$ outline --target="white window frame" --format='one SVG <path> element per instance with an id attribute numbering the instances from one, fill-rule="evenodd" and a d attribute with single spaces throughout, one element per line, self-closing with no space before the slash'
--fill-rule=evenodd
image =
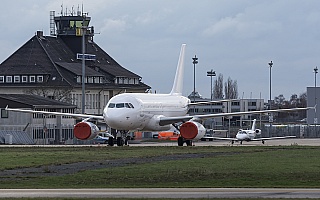
<path id="1" fill-rule="evenodd" d="M 5 80 L 4 76 L 0 76 L 0 83 L 4 83 L 5 81 Z"/>
<path id="2" fill-rule="evenodd" d="M 12 76 L 6 76 L 6 83 L 12 83 Z"/>
<path id="3" fill-rule="evenodd" d="M 36 77 L 35 76 L 31 76 L 30 75 L 29 80 L 31 83 L 35 83 L 36 81 Z"/>
<path id="4" fill-rule="evenodd" d="M 38 76 L 37 77 L 37 82 L 41 82 L 40 83 L 44 81 L 42 80 L 44 80 L 42 75 Z"/>
<path id="5" fill-rule="evenodd" d="M 14 76 L 14 83 L 20 83 L 20 76 Z"/>
<path id="6" fill-rule="evenodd" d="M 22 76 L 22 82 L 28 82 L 28 76 Z"/>

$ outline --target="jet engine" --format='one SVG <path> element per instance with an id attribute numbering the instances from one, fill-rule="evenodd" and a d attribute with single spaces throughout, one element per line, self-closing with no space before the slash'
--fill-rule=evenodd
<path id="1" fill-rule="evenodd" d="M 261 130 L 260 129 L 256 129 L 255 132 L 257 135 L 261 135 Z"/>
<path id="2" fill-rule="evenodd" d="M 77 123 L 74 128 L 74 134 L 77 139 L 84 140 L 89 140 L 94 138 L 98 135 L 99 131 L 99 128 L 94 124 L 90 122 L 86 121 L 82 121 L 82 122 Z"/>
<path id="3" fill-rule="evenodd" d="M 198 140 L 202 138 L 205 135 L 206 131 L 206 130 L 203 125 L 197 122 L 191 121 L 190 121 L 183 123 L 180 127 L 180 133 L 183 138 L 187 140 Z"/>

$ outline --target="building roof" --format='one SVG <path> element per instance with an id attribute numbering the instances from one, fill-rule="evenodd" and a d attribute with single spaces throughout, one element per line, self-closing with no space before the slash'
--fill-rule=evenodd
<path id="1" fill-rule="evenodd" d="M 33 86 L 46 84 L 46 86 L 73 87 L 81 87 L 81 83 L 77 82 L 77 76 L 82 75 L 82 61 L 77 59 L 77 52 L 72 51 L 69 47 L 74 41 L 78 41 L 79 37 L 74 36 L 74 38 L 70 37 L 43 36 L 42 33 L 36 32 L 38 33 L 29 40 L 3 62 L 0 65 L 0 76 L 31 75 L 41 75 L 44 79 L 44 83 L 16 82 L 12 81 L 11 83 L 0 83 L 0 87 L 13 86 Z M 108 54 L 103 50 L 92 40 L 88 39 L 86 43 L 86 54 L 93 54 L 96 56 L 96 60 L 86 61 L 86 76 L 104 76 L 103 88 L 127 88 L 143 90 L 149 89 L 151 87 L 141 82 L 140 83 L 141 77 L 140 76 L 126 69 L 119 64 Z M 138 84 L 130 84 L 120 85 L 115 83 L 114 80 L 118 77 L 134 78 L 140 81 Z M 101 82 L 98 86 L 97 83 L 86 83 L 86 88 L 101 86 Z"/>
<path id="2" fill-rule="evenodd" d="M 72 109 L 76 108 L 76 105 L 71 104 L 51 99 L 36 95 L 18 94 L 0 94 L 0 107 L 4 109 L 7 105 L 12 108 L 30 108 L 34 109 L 38 108 L 42 108 L 59 109 L 59 108 L 64 109 L 62 108 Z"/>

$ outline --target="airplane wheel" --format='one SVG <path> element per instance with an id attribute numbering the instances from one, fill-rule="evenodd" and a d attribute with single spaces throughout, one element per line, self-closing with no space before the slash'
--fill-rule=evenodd
<path id="1" fill-rule="evenodd" d="M 188 146 L 192 146 L 192 140 L 186 140 L 187 147 Z"/>
<path id="2" fill-rule="evenodd" d="M 128 145 L 128 138 L 126 137 L 124 141 L 124 145 Z"/>
<path id="3" fill-rule="evenodd" d="M 183 144 L 184 142 L 182 137 L 179 137 L 178 140 L 178 146 L 183 146 Z"/>
<path id="4" fill-rule="evenodd" d="M 241 146 L 242 145 L 242 141 L 240 141 Z"/>
<path id="5" fill-rule="evenodd" d="M 109 136 L 108 143 L 109 146 L 114 146 L 114 138 L 110 137 Z"/>
<path id="6" fill-rule="evenodd" d="M 264 142 L 266 141 L 262 140 L 262 144 L 266 143 Z"/>
<path id="7" fill-rule="evenodd" d="M 123 146 L 124 144 L 123 138 L 121 137 L 117 137 L 117 146 Z"/>

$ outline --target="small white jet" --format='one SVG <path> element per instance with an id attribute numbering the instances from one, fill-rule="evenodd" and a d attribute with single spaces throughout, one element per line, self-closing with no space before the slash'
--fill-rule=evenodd
<path id="1" fill-rule="evenodd" d="M 89 119 L 103 120 L 108 126 L 118 131 L 113 136 L 116 140 L 117 146 L 122 146 L 127 143 L 127 138 L 129 131 L 148 131 L 152 132 L 165 131 L 170 130 L 173 126 L 180 132 L 180 136 L 178 140 L 178 145 L 183 147 L 183 144 L 192 145 L 192 141 L 201 139 L 205 134 L 206 130 L 202 123 L 205 119 L 217 117 L 221 117 L 251 114 L 267 113 L 274 112 L 285 112 L 302 110 L 306 110 L 311 108 L 300 108 L 256 111 L 227 113 L 221 113 L 191 116 L 187 114 L 190 106 L 194 104 L 186 97 L 182 95 L 184 70 L 185 44 L 183 44 L 181 48 L 180 54 L 173 85 L 171 92 L 167 94 L 133 93 L 125 93 L 119 94 L 111 98 L 103 110 L 103 116 L 54 112 L 37 111 L 12 108 L 6 108 L 6 110 L 12 111 L 38 113 L 78 117 L 85 118 L 82 122 L 77 123 L 74 128 L 74 133 L 75 137 L 81 140 L 87 140 L 95 138 L 100 131 L 96 125 L 88 121 Z M 108 143 L 112 147 L 114 144 L 114 140 L 109 138 Z"/>
<path id="2" fill-rule="evenodd" d="M 261 135 L 261 131 L 262 130 L 254 128 L 256 127 L 256 119 L 253 120 L 252 128 L 248 130 L 239 129 L 238 133 L 236 134 L 235 138 L 227 138 L 215 137 L 211 137 L 211 139 L 220 140 L 227 140 L 232 142 L 230 143 L 234 144 L 235 140 L 236 142 L 240 142 L 241 145 L 243 141 L 248 141 L 246 142 L 253 141 L 262 141 L 262 144 L 264 144 L 265 140 L 272 140 L 283 139 L 294 138 L 297 136 L 292 136 L 274 137 L 260 138 L 256 138 L 257 135 Z"/>

